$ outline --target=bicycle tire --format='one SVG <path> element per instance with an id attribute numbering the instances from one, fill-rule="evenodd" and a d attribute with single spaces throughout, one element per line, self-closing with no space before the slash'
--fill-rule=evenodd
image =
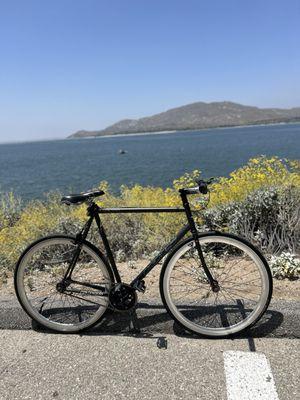
<path id="1" fill-rule="evenodd" d="M 270 302 L 272 294 L 272 275 L 267 262 L 259 250 L 246 240 L 235 235 L 216 232 L 208 232 L 198 235 L 201 246 L 204 251 L 204 257 L 210 271 L 219 276 L 220 292 L 219 291 L 220 301 L 216 303 L 216 295 L 212 290 L 204 273 L 199 267 L 200 263 L 199 259 L 194 262 L 199 265 L 194 269 L 187 262 L 193 263 L 187 252 L 194 252 L 195 257 L 194 239 L 191 237 L 178 244 L 167 257 L 162 268 L 160 278 L 160 292 L 163 303 L 171 317 L 184 329 L 198 335 L 208 337 L 221 337 L 232 336 L 241 332 L 257 323 L 266 310 Z M 258 276 L 250 275 L 252 289 L 249 293 L 250 283 L 243 282 L 241 277 L 248 276 L 244 272 L 251 260 L 258 271 Z M 233 270 L 234 274 L 225 284 L 221 281 L 227 278 L 225 268 Z M 258 298 L 257 305 L 251 310 L 255 293 Z M 184 305 L 181 297 L 176 296 L 176 292 L 180 294 L 181 290 L 186 299 Z M 253 283 L 260 280 L 262 285 L 260 294 L 258 289 L 253 289 L 260 286 Z M 232 284 L 233 290 L 229 293 L 228 281 Z M 189 284 L 189 292 L 180 287 Z M 243 294 L 248 296 L 247 301 L 241 299 Z M 181 277 L 185 274 L 189 276 L 187 280 Z M 237 285 L 240 279 L 242 290 Z M 243 251 L 246 258 L 240 258 Z M 226 251 L 225 246 L 232 246 Z M 211 326 L 206 326 L 210 320 Z M 199 294 L 203 292 L 203 299 Z M 173 280 L 175 284 L 171 287 Z M 214 242 L 216 246 L 212 247 Z M 221 295 L 223 299 L 221 304 Z"/>
<path id="2" fill-rule="evenodd" d="M 86 240 L 82 241 L 82 249 L 80 254 L 81 266 L 85 269 L 74 268 L 75 273 L 80 277 L 76 284 L 72 283 L 68 293 L 56 293 L 56 284 L 63 275 L 60 264 L 66 264 L 66 256 L 62 253 L 65 258 L 61 259 L 53 259 L 52 255 L 59 256 L 59 251 L 55 252 L 55 245 L 71 249 L 70 256 L 77 245 L 74 237 L 63 235 L 52 235 L 40 239 L 32 243 L 24 250 L 17 263 L 14 276 L 14 284 L 17 297 L 22 307 L 27 314 L 40 325 L 57 332 L 70 333 L 78 332 L 89 328 L 97 324 L 103 319 L 109 304 L 107 295 L 114 281 L 114 277 L 111 268 L 102 253 L 93 245 Z M 58 316 L 62 319 L 64 309 L 68 314 L 68 323 L 59 321 Z M 46 260 L 38 259 L 40 249 L 42 253 Z M 86 280 L 89 279 L 97 280 L 96 284 Z M 42 303 L 41 307 L 37 308 L 34 301 L 38 304 Z M 47 305 L 45 301 L 51 298 L 52 307 L 50 301 Z M 69 304 L 64 308 L 64 301 Z M 102 278 L 102 286 L 98 279 Z M 75 312 L 77 313 L 78 321 L 76 319 Z"/>

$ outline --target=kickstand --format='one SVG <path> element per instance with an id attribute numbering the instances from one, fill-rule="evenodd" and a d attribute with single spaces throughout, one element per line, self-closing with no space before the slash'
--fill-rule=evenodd
<path id="1" fill-rule="evenodd" d="M 136 334 L 140 333 L 140 326 L 137 315 L 136 311 L 137 307 L 134 307 L 130 312 L 130 317 L 129 332 L 132 333 Z"/>

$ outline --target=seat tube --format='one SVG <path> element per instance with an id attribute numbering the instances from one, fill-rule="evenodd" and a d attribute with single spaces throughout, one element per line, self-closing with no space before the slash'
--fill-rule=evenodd
<path id="1" fill-rule="evenodd" d="M 121 278 L 116 265 L 115 260 L 108 241 L 104 228 L 102 224 L 98 213 L 95 214 L 95 219 L 99 232 L 101 238 L 106 251 L 107 257 L 114 274 L 117 282 L 121 282 Z"/>
<path id="2" fill-rule="evenodd" d="M 217 282 L 215 280 L 211 274 L 206 264 L 201 247 L 199 240 L 197 231 L 196 227 L 191 211 L 189 203 L 187 197 L 186 193 L 182 190 L 180 193 L 181 198 L 186 214 L 188 222 L 190 226 L 190 228 L 195 244 L 201 263 L 202 266 L 209 282 L 212 287 L 214 287 Z"/>
<path id="3" fill-rule="evenodd" d="M 80 233 L 77 234 L 75 239 L 75 243 L 77 247 L 73 255 L 72 259 L 64 276 L 64 280 L 69 279 L 71 279 L 74 268 L 79 258 L 81 251 L 83 242 L 86 238 L 94 218 L 95 217 L 91 216 L 87 222 Z"/>

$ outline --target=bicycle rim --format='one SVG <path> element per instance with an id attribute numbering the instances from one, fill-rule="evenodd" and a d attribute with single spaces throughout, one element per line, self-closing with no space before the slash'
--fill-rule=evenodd
<path id="1" fill-rule="evenodd" d="M 83 244 L 80 255 L 72 274 L 72 281 L 64 291 L 59 291 L 57 284 L 61 281 L 77 247 L 73 238 L 63 237 L 49 237 L 41 240 L 32 245 L 21 257 L 17 266 L 15 278 L 15 284 L 18 298 L 25 311 L 38 323 L 48 328 L 62 332 L 77 332 L 93 325 L 101 319 L 109 304 L 108 295 L 112 282 L 110 271 L 100 257 L 87 242 Z"/>
<path id="2" fill-rule="evenodd" d="M 216 234 L 199 236 L 200 244 L 208 267 L 214 278 L 219 282 L 220 292 L 213 292 L 205 275 L 192 239 L 182 244 L 171 256 L 164 267 L 161 284 L 162 296 L 167 309 L 176 320 L 187 329 L 195 333 L 207 336 L 219 337 L 231 335 L 240 332 L 258 321 L 268 305 L 271 297 L 272 287 L 270 272 L 263 259 L 255 249 L 244 241 L 230 235 Z"/>

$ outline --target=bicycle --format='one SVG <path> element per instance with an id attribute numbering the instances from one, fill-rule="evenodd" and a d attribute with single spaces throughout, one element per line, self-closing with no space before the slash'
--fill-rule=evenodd
<path id="1" fill-rule="evenodd" d="M 195 188 L 180 189 L 179 194 L 182 201 L 183 208 L 134 208 L 130 207 L 118 208 L 102 208 L 95 203 L 94 199 L 105 194 L 102 190 L 61 197 L 62 203 L 69 205 L 87 203 L 88 219 L 77 236 L 55 235 L 42 238 L 31 244 L 22 254 L 17 264 L 15 272 L 15 288 L 18 299 L 23 308 L 30 317 L 44 327 L 60 332 L 78 332 L 98 324 L 104 317 L 107 310 L 127 311 L 133 310 L 137 303 L 137 292 L 144 292 L 146 288 L 144 278 L 166 256 L 161 269 L 159 286 L 163 304 L 172 318 L 185 329 L 195 334 L 211 337 L 224 337 L 236 334 L 254 325 L 262 316 L 268 307 L 272 293 L 272 276 L 266 260 L 259 250 L 242 237 L 217 231 L 207 232 L 198 232 L 188 199 L 189 194 L 208 194 L 210 181 L 200 180 Z M 105 213 L 147 213 L 149 212 L 178 212 L 186 214 L 187 223 L 170 243 L 164 246 L 157 256 L 129 283 L 122 282 L 100 216 Z M 91 226 L 95 220 L 106 254 L 86 240 Z M 184 240 L 184 236 L 190 232 L 191 236 Z"/>

